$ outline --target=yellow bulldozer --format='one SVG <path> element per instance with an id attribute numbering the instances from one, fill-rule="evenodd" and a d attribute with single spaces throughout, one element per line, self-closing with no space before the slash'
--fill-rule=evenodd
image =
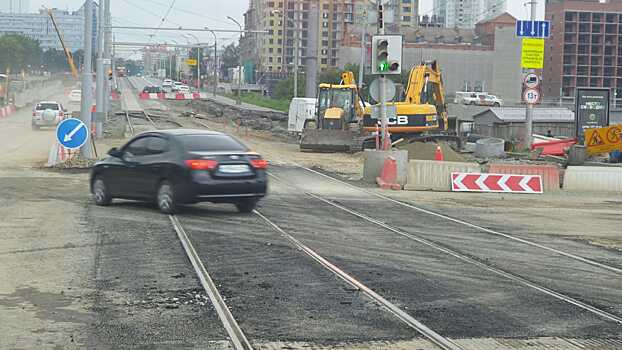
<path id="1" fill-rule="evenodd" d="M 316 123 L 308 123 L 303 132 L 300 145 L 301 151 L 349 151 L 354 152 L 362 150 L 365 145 L 371 144 L 379 121 L 372 115 L 373 106 L 365 103 L 359 94 L 352 72 L 343 72 L 341 84 L 319 84 Z M 404 139 L 409 141 L 439 139 L 455 139 L 446 133 L 448 122 L 447 108 L 441 72 L 437 61 L 421 63 L 411 69 L 405 93 L 400 101 L 386 103 L 390 106 L 395 106 L 396 114 L 390 116 L 388 122 L 390 135 L 395 139 Z"/>

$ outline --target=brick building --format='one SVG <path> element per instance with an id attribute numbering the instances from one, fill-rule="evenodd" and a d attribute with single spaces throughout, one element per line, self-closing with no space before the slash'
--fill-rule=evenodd
<path id="1" fill-rule="evenodd" d="M 545 43 L 545 67 L 543 71 L 543 95 L 545 99 L 573 103 L 577 87 L 607 87 L 612 89 L 612 95 L 622 99 L 622 0 L 610 0 L 605 3 L 601 3 L 597 1 L 552 1 L 547 4 L 546 13 L 546 18 L 552 22 L 551 37 Z"/>

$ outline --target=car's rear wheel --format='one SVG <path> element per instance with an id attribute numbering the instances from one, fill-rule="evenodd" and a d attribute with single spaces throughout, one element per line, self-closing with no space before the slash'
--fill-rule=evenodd
<path id="1" fill-rule="evenodd" d="M 255 208 L 258 202 L 258 200 L 253 198 L 254 199 L 249 199 L 243 200 L 237 203 L 235 203 L 235 205 L 238 211 L 242 213 L 248 213 L 252 212 Z"/>
<path id="2" fill-rule="evenodd" d="M 109 205 L 112 201 L 112 197 L 111 197 L 107 187 L 104 180 L 101 176 L 97 176 L 93 183 L 93 192 L 95 204 L 101 206 L 105 206 Z"/>
<path id="3" fill-rule="evenodd" d="M 161 211 L 166 214 L 174 214 L 177 208 L 175 193 L 173 185 L 171 182 L 164 180 L 166 181 L 162 181 L 158 189 L 157 198 L 157 203 L 160 210 Z"/>

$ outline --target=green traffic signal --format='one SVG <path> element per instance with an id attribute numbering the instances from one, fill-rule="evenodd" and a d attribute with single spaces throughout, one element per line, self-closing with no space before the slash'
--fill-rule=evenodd
<path id="1" fill-rule="evenodd" d="M 387 61 L 382 61 L 378 63 L 378 71 L 383 72 L 384 72 L 388 71 L 389 67 L 389 65 Z"/>

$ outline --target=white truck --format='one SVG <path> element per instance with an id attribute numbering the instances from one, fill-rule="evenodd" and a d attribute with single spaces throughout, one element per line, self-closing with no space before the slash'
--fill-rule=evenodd
<path id="1" fill-rule="evenodd" d="M 307 121 L 316 121 L 316 109 L 317 99 L 313 98 L 293 98 L 290 103 L 288 115 L 288 131 L 297 134 L 301 133 Z"/>

